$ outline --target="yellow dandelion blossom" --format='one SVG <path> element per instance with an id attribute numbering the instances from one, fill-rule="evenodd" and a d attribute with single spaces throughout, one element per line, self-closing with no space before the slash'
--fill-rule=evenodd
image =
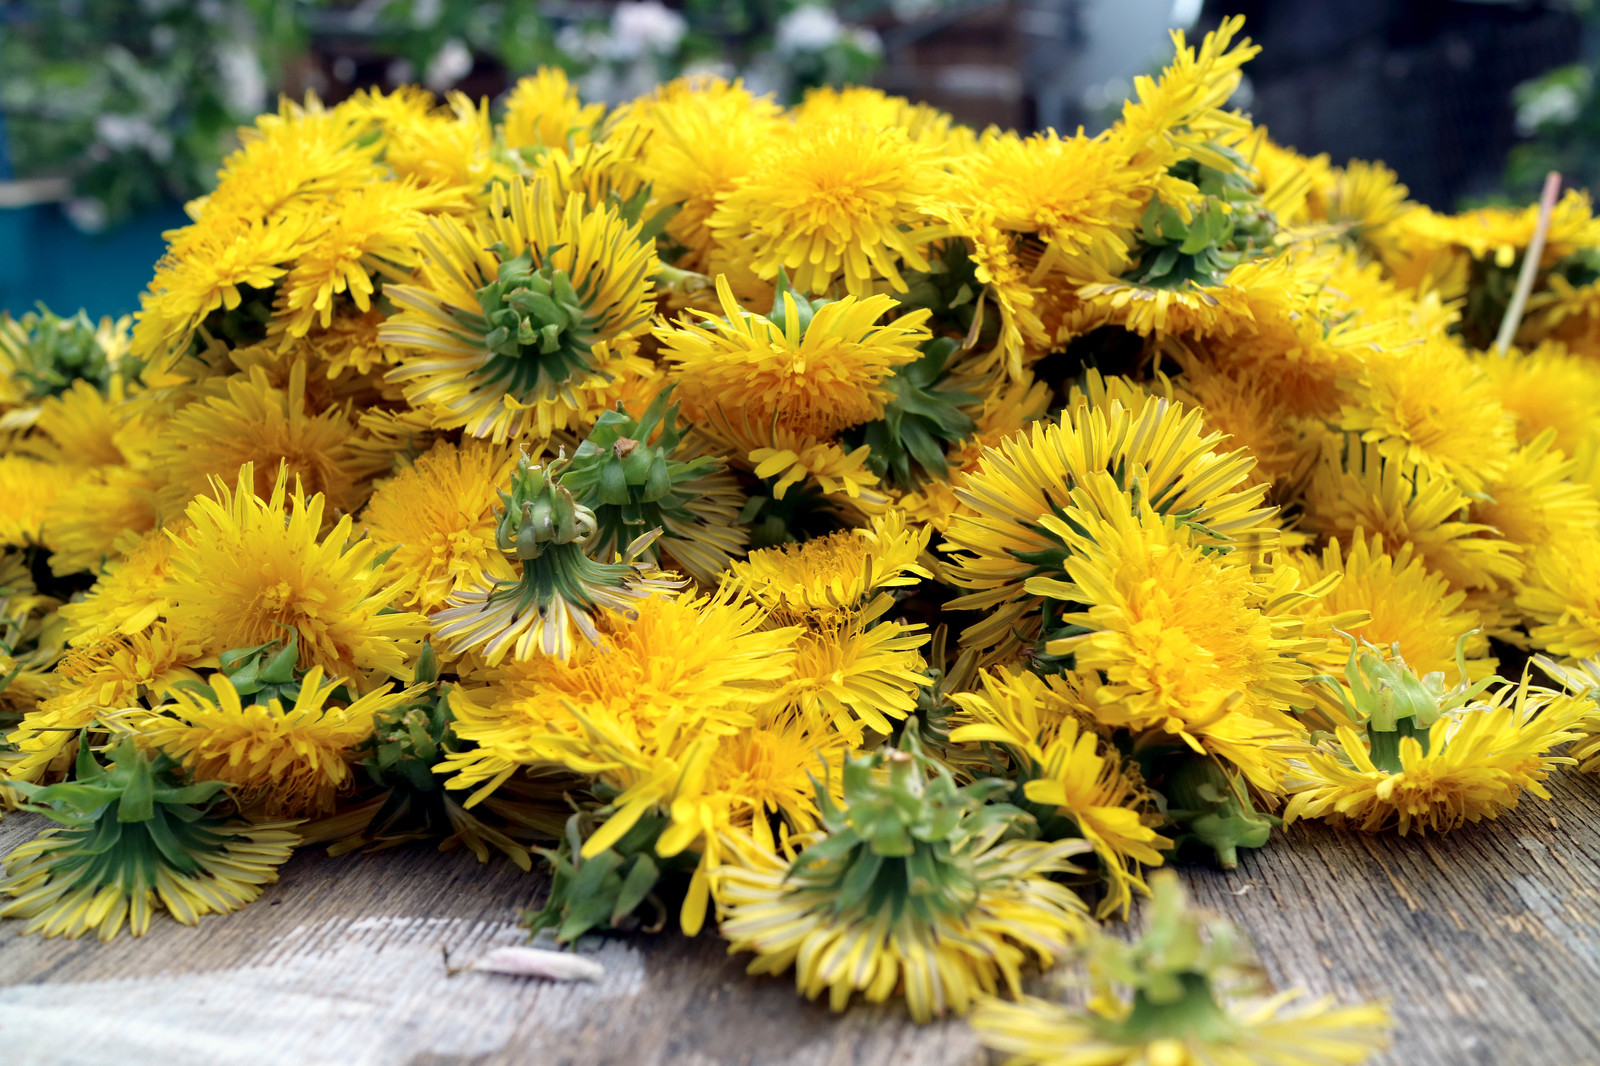
<path id="1" fill-rule="evenodd" d="M 326 498 L 289 490 L 287 469 L 280 469 L 269 496 L 257 496 L 254 468 L 247 464 L 239 470 L 236 488 L 218 482 L 215 498 L 197 497 L 185 511 L 190 527 L 175 539 L 168 589 L 170 621 L 182 631 L 201 635 L 209 652 L 254 646 L 281 639 L 286 626 L 298 632 L 300 667 L 315 666 L 364 688 L 367 671 L 380 677 L 408 677 L 407 655 L 427 630 L 423 616 L 388 609 L 402 591 L 398 585 L 380 586 L 381 574 L 372 564 L 379 548 L 370 541 L 351 542 L 353 520 L 344 516 L 321 541 Z"/>
<path id="2" fill-rule="evenodd" d="M 1514 583 L 1523 573 L 1519 550 L 1488 527 L 1467 520 L 1471 499 L 1456 481 L 1407 462 L 1383 457 L 1375 443 L 1363 444 L 1352 435 L 1329 438 L 1313 470 L 1304 497 L 1304 525 L 1309 529 L 1353 544 L 1363 532 L 1382 537 L 1384 550 L 1393 555 L 1409 544 L 1418 558 L 1458 589 L 1497 589 Z"/>
<path id="3" fill-rule="evenodd" d="M 38 780 L 77 737 L 77 731 L 96 723 L 138 727 L 148 715 L 138 711 L 143 701 L 160 702 L 179 683 L 201 680 L 192 667 L 203 657 L 200 643 L 158 622 L 146 630 L 125 636 L 115 635 L 88 642 L 67 652 L 58 667 L 63 689 L 23 715 L 21 722 L 4 738 L 18 756 L 7 766 L 7 775 L 18 780 Z"/>
<path id="4" fill-rule="evenodd" d="M 1396 646 L 1419 674 L 1442 673 L 1452 685 L 1492 674 L 1496 661 L 1487 657 L 1487 639 L 1480 634 L 1466 645 L 1468 678 L 1458 677 L 1457 642 L 1482 624 L 1463 591 L 1453 590 L 1443 576 L 1429 570 L 1410 544 L 1399 545 L 1391 556 L 1380 538 L 1357 535 L 1346 550 L 1335 536 L 1319 557 L 1303 557 L 1293 561 L 1309 585 L 1342 574 L 1333 590 L 1300 610 L 1309 620 L 1336 619 L 1354 614 L 1366 614 L 1366 621 L 1340 621 L 1339 630 L 1358 640 L 1386 649 Z M 1348 646 L 1342 640 L 1315 657 L 1327 673 L 1338 673 L 1348 656 Z"/>
<path id="5" fill-rule="evenodd" d="M 475 746 L 445 758 L 451 788 L 476 788 L 470 806 L 505 781 L 520 766 L 567 765 L 626 789 L 642 782 L 616 751 L 595 747 L 615 737 L 629 737 L 640 753 L 663 758 L 682 756 L 699 737 L 731 736 L 754 725 L 757 710 L 770 703 L 793 664 L 793 629 L 763 630 L 764 613 L 753 603 L 683 594 L 641 600 L 633 618 L 614 613 L 600 617 L 601 642 L 577 646 L 566 660 L 543 656 L 509 662 L 485 673 L 486 687 L 454 689 L 451 699 L 456 734 Z M 613 838 L 619 836 L 668 790 L 618 812 Z"/>
<path id="6" fill-rule="evenodd" d="M 936 150 L 911 139 L 902 129 L 876 127 L 845 119 L 806 126 L 806 135 L 779 138 L 761 154 L 718 205 L 709 224 L 719 243 L 734 248 L 760 278 L 771 280 L 785 269 L 798 290 L 821 295 L 841 280 L 845 292 L 860 298 L 869 297 L 881 280 L 899 292 L 907 288 L 900 269 L 926 270 L 930 267 L 922 248 L 941 234 L 930 213 L 944 192 L 945 179 Z"/>
<path id="7" fill-rule="evenodd" d="M 848 120 L 875 127 L 903 129 L 912 140 L 941 148 L 953 158 L 972 147 L 974 139 L 972 131 L 956 122 L 952 116 L 926 103 L 915 103 L 870 86 L 820 86 L 807 90 L 802 101 L 794 110 L 795 121 L 802 127 Z"/>
<path id="8" fill-rule="evenodd" d="M 506 97 L 503 130 L 506 145 L 511 148 L 561 148 L 582 143 L 604 113 L 604 105 L 599 103 L 584 105 L 561 67 L 541 67 L 533 74 L 519 79 Z"/>
<path id="9" fill-rule="evenodd" d="M 1528 619 L 1528 634 L 1534 646 L 1553 655 L 1581 659 L 1600 657 L 1600 537 L 1593 530 L 1571 531 L 1534 551 L 1523 586 L 1516 597 L 1516 605 Z"/>
<path id="10" fill-rule="evenodd" d="M 1207 428 L 1225 434 L 1231 446 L 1241 448 L 1256 461 L 1248 480 L 1271 486 L 1274 498 L 1280 500 L 1292 494 L 1299 482 L 1308 474 L 1316 453 L 1303 428 L 1294 423 L 1294 412 L 1273 387 L 1261 382 L 1259 372 L 1239 365 L 1221 367 L 1196 360 L 1186 360 L 1183 376 L 1174 382 L 1173 398 L 1203 412 Z"/>
<path id="11" fill-rule="evenodd" d="M 789 844 L 800 851 L 775 854 L 734 833 L 723 840 L 730 858 L 715 871 L 722 934 L 732 942 L 729 950 L 754 952 L 749 972 L 777 974 L 794 967 L 797 991 L 813 1000 L 827 990 L 830 1008 L 842 1012 L 856 992 L 872 1003 L 903 994 L 913 1019 L 924 1022 L 947 1013 L 965 1013 L 979 994 L 1019 989 L 1021 966 L 1035 959 L 1047 966 L 1084 933 L 1088 923 L 1081 900 L 1052 877 L 1080 872 L 1067 861 L 1088 848 L 1082 841 L 1002 840 L 1008 816 L 983 810 L 981 786 L 957 787 L 946 769 L 931 773 L 914 749 L 882 749 L 874 756 L 847 759 L 842 772 L 842 804 L 826 793 L 817 795 L 824 830 L 791 838 Z"/>
<path id="12" fill-rule="evenodd" d="M 782 608 L 797 614 L 827 617 L 852 611 L 877 589 L 916 585 L 919 578 L 930 578 L 932 574 L 917 561 L 927 546 L 929 532 L 907 529 L 903 515 L 893 512 L 873 519 L 867 528 L 839 532 L 798 544 L 754 551 L 743 561 L 733 561 L 728 572 L 731 582 L 770 608 Z"/>
<path id="13" fill-rule="evenodd" d="M 155 276 L 142 298 L 134 332 L 133 353 L 146 362 L 145 377 L 171 369 L 189 347 L 203 321 L 215 310 L 233 311 L 241 306 L 249 289 L 264 292 L 276 285 L 306 244 L 307 216 L 299 214 L 251 224 L 232 217 L 195 225 L 193 233 L 176 240 L 156 268 Z"/>
<path id="14" fill-rule="evenodd" d="M 1301 656 L 1320 645 L 1300 639 L 1301 622 L 1286 611 L 1324 591 L 1314 586 L 1297 592 L 1298 576 L 1282 572 L 1263 578 L 1243 552 L 1217 554 L 1191 526 L 1156 514 L 1142 501 L 1129 513 L 1100 516 L 1076 510 L 1044 522 L 1059 528 L 1070 553 L 1064 565 L 1069 582 L 1034 577 L 1028 586 L 1080 608 L 1061 617 L 1082 632 L 1049 642 L 1049 654 L 1072 654 L 1077 671 L 1101 671 L 1106 683 L 1094 692 L 1095 718 L 1110 726 L 1166 733 L 1201 753 L 1210 751 L 1234 760 L 1258 788 L 1273 790 L 1272 762 L 1255 744 L 1240 745 L 1241 740 L 1291 736 L 1296 728 L 1283 709 L 1307 701 L 1302 685 L 1314 672 Z"/>
<path id="15" fill-rule="evenodd" d="M 509 483 L 517 455 L 504 447 L 468 442 L 458 445 L 441 442 L 376 489 L 362 516 L 368 536 L 379 545 L 394 547 L 385 569 L 409 585 L 401 603 L 428 611 L 439 608 L 451 594 L 479 580 L 486 573 L 496 579 L 510 579 L 516 574 L 496 544 L 498 490 Z"/>
<path id="16" fill-rule="evenodd" d="M 1160 866 L 1164 860 L 1160 850 L 1173 844 L 1150 827 L 1154 806 L 1138 774 L 1101 737 L 1080 722 L 1078 701 L 1060 678 L 1042 679 L 1032 673 L 1003 670 L 980 675 L 982 692 L 955 693 L 952 697 L 963 712 L 950 740 L 954 743 L 984 742 L 1001 746 L 1007 753 L 1026 800 L 1071 822 L 1072 832 L 1090 842 L 1107 878 L 1107 893 L 1100 907 L 1101 917 L 1120 911 L 1125 918 L 1134 892 L 1148 893 L 1138 865 Z M 1055 827 L 1042 817 L 1042 830 L 1049 834 Z"/>
<path id="17" fill-rule="evenodd" d="M 509 186 L 495 185 L 489 217 L 466 225 L 448 217 L 434 219 L 422 234 L 423 261 L 417 284 L 388 286 L 385 293 L 401 310 L 380 328 L 381 340 L 406 350 L 405 358 L 387 377 L 404 386 L 407 402 L 428 412 L 436 425 L 502 441 L 531 429 L 543 438 L 558 429 L 590 422 L 603 410 L 605 387 L 626 364 L 613 356 L 610 346 L 645 332 L 652 309 L 650 279 L 659 266 L 651 249 L 638 239 L 638 226 L 622 219 L 613 207 L 588 211 L 579 197 L 557 205 L 540 184 L 526 185 L 519 177 Z"/>
<path id="18" fill-rule="evenodd" d="M 871 451 L 866 444 L 848 451 L 832 441 L 817 441 L 794 431 L 772 426 L 764 433 L 745 422 L 736 430 L 725 419 L 715 426 L 718 436 L 730 437 L 741 444 L 746 460 L 757 478 L 773 479 L 773 496 L 781 500 L 791 486 L 804 482 L 814 483 L 825 495 L 836 498 L 842 496 L 866 509 L 887 504 L 890 498 L 879 491 L 879 477 L 867 466 Z"/>
<path id="19" fill-rule="evenodd" d="M 775 823 L 788 835 L 816 831 L 820 814 L 815 797 L 815 782 L 822 778 L 835 783 L 848 748 L 847 738 L 833 729 L 811 729 L 801 716 L 785 711 L 765 713 L 753 727 L 720 739 L 708 763 L 703 804 L 720 815 L 705 831 L 712 834 L 728 828 L 750 835 L 760 848 L 775 849 L 780 838 L 772 829 Z"/>
<path id="20" fill-rule="evenodd" d="M 1548 429 L 1555 433 L 1554 445 L 1569 456 L 1577 455 L 1600 434 L 1592 416 L 1600 406 L 1600 362 L 1572 352 L 1558 342 L 1548 342 L 1527 353 L 1512 348 L 1503 355 L 1492 355 L 1479 360 L 1479 365 L 1492 382 L 1501 405 L 1514 415 L 1518 440 L 1528 444 Z"/>
<path id="21" fill-rule="evenodd" d="M 417 185 L 410 181 L 378 182 L 356 188 L 329 200 L 324 208 L 323 221 L 284 278 L 281 294 L 282 312 L 272 325 L 290 338 L 305 336 L 315 324 L 328 328 L 335 312 L 335 297 L 347 296 L 360 312 L 370 311 L 377 286 L 384 281 L 404 281 L 416 263 L 416 238 L 430 212 L 466 205 L 453 189 Z"/>
<path id="22" fill-rule="evenodd" d="M 968 592 L 948 604 L 952 609 L 990 612 L 963 634 L 963 642 L 979 648 L 998 648 L 1000 654 L 1036 637 L 1043 598 L 1024 587 L 1030 578 L 1059 570 L 1062 541 L 1040 523 L 1072 503 L 1072 491 L 1093 472 L 1113 472 L 1163 513 L 1181 514 L 1218 536 L 1265 549 L 1275 537 L 1268 509 L 1260 506 L 1267 487 L 1246 485 L 1252 461 L 1241 452 L 1222 452 L 1223 436 L 1202 430 L 1203 412 L 1151 397 L 1136 412 L 1115 401 L 1108 408 L 1080 407 L 1068 411 L 1059 425 L 1036 423 L 986 453 L 955 494 L 971 511 L 956 515 L 946 534 L 945 550 L 954 553 L 946 568 L 949 581 Z"/>
<path id="23" fill-rule="evenodd" d="M 898 304 L 882 294 L 861 299 L 851 296 L 821 304 L 806 320 L 793 293 L 782 293 L 780 314 L 770 317 L 743 310 L 722 274 L 716 284 L 724 316 L 701 313 L 706 325 L 683 319 L 675 326 L 656 329 L 663 359 L 670 365 L 677 398 L 689 412 L 715 411 L 755 426 L 775 426 L 815 438 L 829 438 L 842 429 L 879 419 L 890 396 L 883 383 L 896 369 L 920 358 L 919 344 L 929 338 L 926 310 L 913 311 L 885 324 L 879 324 Z"/>
<path id="24" fill-rule="evenodd" d="M 268 494 L 281 466 L 311 494 L 324 494 L 335 509 L 344 513 L 358 508 L 367 496 L 377 457 L 359 452 L 351 445 L 358 431 L 350 412 L 336 408 L 314 413 L 307 401 L 306 365 L 296 360 L 286 388 L 274 387 L 261 367 L 226 382 L 226 393 L 187 405 L 165 425 L 155 443 L 150 468 L 162 483 L 155 496 L 162 515 L 180 514 L 192 498 L 205 492 L 211 478 L 231 478 L 245 462 L 257 470 L 256 493 Z"/>
<path id="25" fill-rule="evenodd" d="M 1396 828 L 1400 834 L 1444 832 L 1497 816 L 1515 807 L 1523 791 L 1549 800 L 1543 783 L 1556 766 L 1573 764 L 1573 758 L 1551 754 L 1551 749 L 1578 737 L 1575 728 L 1588 709 L 1580 703 L 1532 698 L 1526 685 L 1504 685 L 1485 699 L 1438 718 L 1426 731 L 1400 737 L 1394 766 L 1375 764 L 1373 744 L 1351 726 L 1340 726 L 1335 737 L 1295 761 L 1284 823 L 1304 818 L 1323 818 L 1369 832 Z"/>
<path id="26" fill-rule="evenodd" d="M 1486 207 L 1453 216 L 1427 212 L 1414 212 L 1407 215 L 1406 221 L 1415 238 L 1426 243 L 1460 248 L 1474 259 L 1491 260 L 1499 268 L 1511 268 L 1528 247 L 1539 223 L 1540 205 L 1532 204 L 1521 208 Z M 1551 216 L 1541 261 L 1541 266 L 1549 266 L 1583 248 L 1600 243 L 1600 221 L 1594 219 L 1588 192 L 1569 188 L 1555 206 Z"/>
<path id="27" fill-rule="evenodd" d="M 968 243 L 974 276 L 985 288 L 975 312 L 975 328 L 981 331 L 987 302 L 993 300 L 1001 319 L 996 346 L 990 357 L 998 361 L 1012 380 L 1023 381 L 1026 369 L 1053 346 L 1053 333 L 1042 317 L 1050 308 L 1049 289 L 1032 284 L 1025 237 L 1002 230 L 986 209 L 952 206 L 946 213 L 955 235 Z"/>
<path id="28" fill-rule="evenodd" d="M 1340 417 L 1341 428 L 1360 433 L 1363 441 L 1376 442 L 1381 454 L 1414 463 L 1459 480 L 1469 491 L 1480 491 L 1486 481 L 1495 479 L 1510 460 L 1515 440 L 1515 420 L 1500 403 L 1492 382 L 1453 340 L 1429 336 L 1420 344 L 1368 357 L 1359 381 L 1351 389 Z"/>
<path id="29" fill-rule="evenodd" d="M 818 728 L 831 727 L 859 744 L 865 728 L 886 735 L 893 731 L 894 721 L 904 719 L 916 709 L 918 691 L 929 681 L 925 660 L 918 650 L 930 640 L 924 626 L 883 619 L 894 602 L 886 593 L 864 607 L 857 616 L 820 621 L 795 636 L 795 659 L 784 695 Z"/>
<path id="30" fill-rule="evenodd" d="M 151 428 L 135 413 L 134 406 L 127 402 L 127 391 L 120 377 L 114 379 L 110 390 L 103 392 L 84 380 L 75 381 L 65 392 L 41 401 L 34 429 L 48 439 L 51 446 L 46 448 L 32 441 L 27 442 L 40 457 L 75 467 L 113 466 L 127 463 L 138 456 Z"/>
<path id="31" fill-rule="evenodd" d="M 1392 1022 L 1382 1003 L 1335 1008 L 1330 997 L 1302 1003 L 1299 990 L 1272 994 L 1246 937 L 1225 920 L 1191 908 L 1174 872 L 1162 870 L 1152 877 L 1153 895 L 1147 932 L 1131 945 L 1095 930 L 1087 947 L 1089 982 L 1097 993 L 1086 1006 L 1069 1006 L 1026 995 L 1011 1002 L 984 996 L 971 1019 L 982 1045 L 1004 1056 L 1006 1066 L 1354 1066 L 1386 1046 Z"/>
<path id="32" fill-rule="evenodd" d="M 687 255 L 675 264 L 685 269 L 702 270 L 710 268 L 717 240 L 710 223 L 720 200 L 733 192 L 739 179 L 749 173 L 755 160 L 780 132 L 781 110 L 769 96 L 753 96 L 740 83 L 698 78 L 671 82 L 633 106 L 642 112 L 641 122 L 653 132 L 640 161 L 641 173 L 651 182 L 654 195 L 663 204 L 680 204 L 679 212 L 668 222 L 666 234 L 685 247 Z"/>
<path id="33" fill-rule="evenodd" d="M 155 528 L 160 518 L 156 500 L 157 481 L 145 472 L 124 466 L 107 466 L 88 472 L 57 496 L 45 514 L 48 545 L 51 551 L 50 565 L 53 573 L 96 572 L 119 555 L 116 545 L 129 535 L 137 536 Z"/>
<path id="34" fill-rule="evenodd" d="M 170 535 L 176 524 L 164 530 L 155 529 L 141 536 L 124 536 L 116 546 L 121 557 L 105 563 L 100 577 L 80 601 L 63 605 L 60 614 L 66 624 L 66 638 L 75 645 L 97 640 L 116 634 L 130 635 L 143 631 L 167 612 L 171 604 L 171 563 L 176 544 Z"/>
<path id="35" fill-rule="evenodd" d="M 369 121 L 379 134 L 383 161 L 400 177 L 412 177 L 425 184 L 476 192 L 497 176 L 505 176 L 505 169 L 493 157 L 493 128 L 486 99 L 477 107 L 463 92 L 450 93 L 445 105 L 437 105 L 432 93 L 414 86 L 405 86 L 389 94 L 367 90 L 359 91 L 344 106 Z"/>
<path id="36" fill-rule="evenodd" d="M 1137 99 L 1126 102 L 1112 135 L 1135 164 L 1163 170 L 1187 158 L 1228 173 L 1235 169 L 1234 161 L 1212 146 L 1216 143 L 1236 143 L 1250 133 L 1249 119 L 1222 110 L 1242 79 L 1242 66 L 1261 51 L 1246 38 L 1233 40 L 1245 23 L 1242 15 L 1225 19 L 1204 38 L 1198 50 L 1189 45 L 1182 30 L 1172 30 L 1175 57 L 1156 79 L 1142 74 L 1133 80 Z"/>
<path id="37" fill-rule="evenodd" d="M 45 518 L 60 494 L 72 491 L 73 476 L 67 469 L 18 454 L 0 455 L 0 499 L 5 501 L 0 511 L 0 546 L 27 546 L 43 543 Z"/>
<path id="38" fill-rule="evenodd" d="M 1529 553 L 1554 540 L 1600 528 L 1600 504 L 1592 486 L 1574 479 L 1578 472 L 1578 463 L 1551 449 L 1554 433 L 1549 431 L 1516 452 L 1502 475 L 1487 486 L 1485 497 L 1473 500 L 1467 513 L 1470 519 L 1494 530 L 1498 536 Z"/>
<path id="39" fill-rule="evenodd" d="M 349 105 L 327 108 L 314 95 L 308 94 L 302 104 L 282 97 L 277 112 L 261 115 L 253 126 L 240 129 L 240 147 L 225 159 L 218 190 L 189 206 L 192 214 L 202 223 L 230 217 L 256 221 L 270 219 L 297 202 L 322 199 L 340 190 L 357 188 L 383 178 L 383 170 L 377 160 L 379 146 L 365 136 L 365 118 Z"/>
<path id="40" fill-rule="evenodd" d="M 1025 137 L 990 131 L 981 138 L 975 151 L 956 162 L 961 202 L 981 204 L 1000 230 L 1034 235 L 1048 250 L 1034 269 L 1039 274 L 1059 268 L 1082 276 L 1087 261 L 1115 275 L 1127 270 L 1129 249 L 1149 195 L 1145 174 L 1129 168 L 1126 156 L 1105 137 L 1061 137 L 1052 131 Z"/>
<path id="41" fill-rule="evenodd" d="M 389 691 L 383 687 L 346 702 L 335 695 L 344 684 L 338 677 L 325 680 L 320 666 L 307 670 L 292 707 L 280 699 L 244 704 L 229 677 L 219 672 L 208 677 L 209 693 L 192 687 L 174 689 L 172 702 L 161 707 L 162 716 L 144 725 L 137 735 L 138 742 L 180 761 L 196 780 L 225 782 L 233 786 L 240 805 L 269 817 L 288 817 L 332 811 L 337 793 L 351 781 L 352 749 L 372 734 L 375 714 L 401 705 L 414 696 L 414 690 Z"/>
<path id="42" fill-rule="evenodd" d="M 1325 219 L 1344 228 L 1355 241 L 1377 249 L 1381 258 L 1388 259 L 1391 254 L 1392 224 L 1412 207 L 1407 201 L 1409 189 L 1398 181 L 1396 172 L 1380 163 L 1353 160 L 1343 167 L 1334 168 L 1332 188 L 1328 192 Z"/>

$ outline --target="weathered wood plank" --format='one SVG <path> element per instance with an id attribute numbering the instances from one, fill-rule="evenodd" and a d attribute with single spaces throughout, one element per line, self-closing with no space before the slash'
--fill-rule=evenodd
<path id="1" fill-rule="evenodd" d="M 608 970 L 598 985 L 563 985 L 483 974 L 446 975 L 442 947 L 460 962 L 520 938 L 514 915 L 542 890 L 543 881 L 500 862 L 481 868 L 470 856 L 414 849 L 332 859 L 314 852 L 296 857 L 263 899 L 241 913 L 186 929 L 162 920 L 143 941 L 123 937 L 109 945 L 19 938 L 16 923 L 0 923 L 0 1042 L 5 1061 L 51 1066 L 107 1063 L 227 1066 L 268 1062 L 385 1066 L 601 1063 L 970 1064 L 984 1059 L 963 1025 L 913 1027 L 900 1010 L 855 1009 L 840 1018 L 796 998 L 788 980 L 748 978 L 715 938 L 637 937 L 585 946 Z M 1392 997 L 1401 1032 L 1385 1062 L 1407 1066 L 1600 1063 L 1600 781 L 1565 773 L 1554 784 L 1554 803 L 1526 803 L 1499 823 L 1440 838 L 1369 838 L 1308 825 L 1247 859 L 1233 874 L 1189 867 L 1184 876 L 1199 900 L 1252 930 L 1273 980 L 1350 1000 L 1367 996 Z M 0 823 L 0 852 L 36 831 L 38 820 L 13 816 Z"/>

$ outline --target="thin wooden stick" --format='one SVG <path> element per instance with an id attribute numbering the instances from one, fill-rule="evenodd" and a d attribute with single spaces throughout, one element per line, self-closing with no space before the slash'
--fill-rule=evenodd
<path id="1" fill-rule="evenodd" d="M 1495 343 L 1496 355 L 1505 356 L 1519 326 L 1538 271 L 1561 182 L 1559 172 L 1551 171 L 1547 176 L 1541 197 L 1539 219 L 1525 254 L 1513 297 L 1503 318 Z"/>

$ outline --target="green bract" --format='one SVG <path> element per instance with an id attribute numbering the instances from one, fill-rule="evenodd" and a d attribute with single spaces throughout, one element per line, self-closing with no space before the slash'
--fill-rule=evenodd
<path id="1" fill-rule="evenodd" d="M 605 336 L 598 319 L 588 315 L 591 294 L 586 290 L 595 279 L 586 279 L 581 289 L 575 288 L 566 271 L 547 264 L 535 265 L 532 245 L 512 258 L 504 243 L 497 243 L 491 249 L 501 260 L 496 279 L 476 291 L 483 312 L 462 323 L 472 332 L 482 336 L 491 356 L 475 374 L 497 384 L 513 395 L 527 395 L 554 387 L 576 375 L 592 373 L 591 348 Z"/>
<path id="2" fill-rule="evenodd" d="M 893 922 L 909 911 L 924 922 L 967 913 L 977 899 L 980 886 L 972 860 L 986 847 L 1027 815 L 1015 807 L 992 800 L 1009 792 L 1010 782 L 990 778 L 959 787 L 947 768 L 924 755 L 915 737 L 907 732 L 900 748 L 882 748 L 871 754 L 846 759 L 842 773 L 843 805 L 836 804 L 826 786 L 815 789 L 824 837 L 806 848 L 795 860 L 788 879 L 800 889 L 817 893 L 834 912 L 861 910 Z"/>
<path id="3" fill-rule="evenodd" d="M 603 412 L 587 439 L 576 450 L 560 479 L 561 487 L 571 492 L 577 503 L 592 510 L 598 527 L 598 550 L 620 546 L 652 528 L 665 528 L 670 521 L 691 526 L 700 520 L 688 506 L 697 496 L 688 484 L 724 466 L 723 460 L 706 455 L 685 461 L 671 457 L 684 437 L 677 425 L 678 407 L 670 403 L 670 390 L 657 396 L 637 420 L 622 410 Z"/>
<path id="4" fill-rule="evenodd" d="M 84 736 L 81 740 L 73 780 L 47 786 L 8 782 L 32 802 L 26 805 L 65 827 L 51 830 L 11 853 L 0 892 L 15 897 L 0 909 L 0 916 L 31 917 L 27 932 L 72 936 L 97 928 L 101 939 L 111 939 L 126 921 L 136 936 L 148 930 L 156 897 L 177 920 L 192 925 L 202 914 L 227 912 L 253 901 L 298 840 L 282 826 L 233 825 L 210 812 L 226 786 L 219 782 L 183 783 L 175 764 L 163 754 L 151 759 L 126 738 L 113 752 L 109 769 L 97 762 Z"/>

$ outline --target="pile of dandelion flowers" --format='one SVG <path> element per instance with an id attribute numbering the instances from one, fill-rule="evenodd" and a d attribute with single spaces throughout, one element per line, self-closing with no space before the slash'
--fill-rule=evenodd
<path id="1" fill-rule="evenodd" d="M 417 284 L 388 286 L 385 292 L 400 310 L 380 327 L 380 339 L 405 351 L 404 359 L 387 376 L 404 387 L 407 402 L 430 413 L 439 428 L 462 428 L 471 435 L 502 441 L 533 428 L 542 437 L 579 419 L 592 418 L 605 408 L 604 391 L 625 360 L 613 348 L 644 332 L 653 309 L 650 280 L 660 267 L 648 242 L 640 241 L 639 226 L 622 218 L 614 206 L 590 210 L 580 196 L 555 205 L 543 183 L 516 179 L 509 186 L 495 185 L 488 215 L 465 224 L 449 216 L 434 218 L 421 233 L 422 263 Z"/>
<path id="2" fill-rule="evenodd" d="M 209 651 L 255 646 L 282 638 L 284 626 L 298 633 L 301 668 L 316 666 L 363 689 L 370 686 L 366 676 L 406 677 L 408 649 L 427 631 L 422 615 L 387 610 L 403 591 L 400 585 L 381 585 L 382 573 L 373 566 L 378 549 L 370 540 L 351 543 L 353 520 L 346 515 L 321 539 L 326 498 L 288 490 L 287 472 L 281 468 L 269 496 L 257 496 L 253 464 L 241 466 L 235 489 L 214 481 L 215 497 L 197 497 L 186 510 L 187 529 L 176 535 L 165 590 L 170 601 L 168 620 L 181 632 L 202 635 Z"/>
<path id="3" fill-rule="evenodd" d="M 882 383 L 897 369 L 920 358 L 919 344 L 929 339 L 926 310 L 916 310 L 882 325 L 878 324 L 898 305 L 891 297 L 880 295 L 814 303 L 781 287 L 771 316 L 746 311 L 737 302 L 725 275 L 717 276 L 717 292 L 723 315 L 695 312 L 707 321 L 704 325 L 681 319 L 675 328 L 657 328 L 663 360 L 669 364 L 679 399 L 689 411 L 719 410 L 756 426 L 772 425 L 800 433 L 811 439 L 826 440 L 841 430 L 880 418 L 891 395 Z"/>
<path id="4" fill-rule="evenodd" d="M 355 699 L 342 698 L 343 680 L 336 678 L 325 679 L 320 665 L 305 672 L 292 707 L 277 698 L 245 704 L 228 676 L 219 672 L 206 679 L 210 691 L 188 685 L 172 689 L 172 701 L 139 727 L 138 742 L 178 760 L 197 780 L 222 781 L 233 787 L 240 806 L 275 818 L 332 812 L 337 792 L 350 782 L 349 753 L 372 733 L 375 715 L 413 700 L 418 690 L 377 688 Z"/>

